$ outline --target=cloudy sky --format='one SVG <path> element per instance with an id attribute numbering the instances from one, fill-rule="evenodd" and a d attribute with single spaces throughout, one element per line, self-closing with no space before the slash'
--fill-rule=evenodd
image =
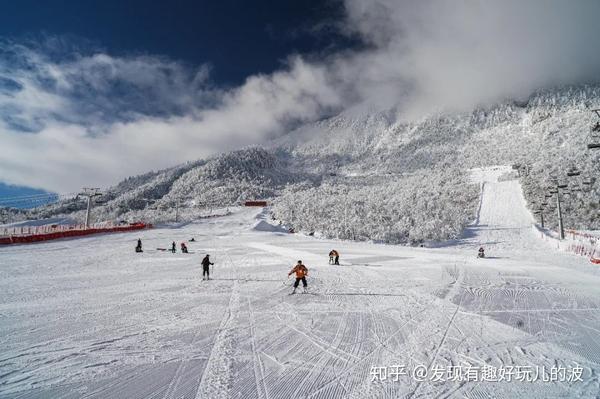
<path id="1" fill-rule="evenodd" d="M 462 110 L 511 98 L 524 99 L 536 89 L 566 84 L 595 83 L 600 75 L 599 26 L 600 2 L 593 0 L 414 1 L 388 0 L 202 1 L 149 2 L 107 0 L 100 2 L 21 0 L 4 4 L 0 13 L 0 183 L 40 188 L 61 193 L 74 191 L 84 185 L 107 187 L 128 176 L 162 168 L 277 137 L 300 123 L 308 123 L 361 104 L 375 109 L 400 108 L 400 118 L 416 118 L 442 110 Z"/>

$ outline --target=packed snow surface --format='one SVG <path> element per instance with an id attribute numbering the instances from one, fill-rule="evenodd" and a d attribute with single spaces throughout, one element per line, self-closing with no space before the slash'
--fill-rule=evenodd
<path id="1" fill-rule="evenodd" d="M 518 182 L 497 178 L 506 171 L 500 168 L 479 171 L 472 176 L 483 185 L 477 220 L 466 231 L 463 238 L 434 249 L 323 240 L 286 233 L 270 224 L 265 211 L 249 208 L 227 216 L 203 220 L 178 227 L 0 248 L 0 398 L 428 398 L 437 397 L 498 398 L 596 398 L 600 389 L 600 268 L 581 257 L 555 251 L 535 236 Z M 541 374 L 534 382 L 481 380 L 417 378 L 411 372 L 418 365 L 446 370 L 464 364 L 507 371 L 510 366 L 550 371 L 552 367 L 582 368 L 581 381 L 566 381 L 566 375 L 543 381 Z M 292 294 L 287 273 L 299 258 L 309 267 L 309 294 Z M 210 281 L 202 281 L 200 262 L 206 253 L 214 263 Z M 408 374 L 382 380 L 378 367 L 388 370 L 404 364 Z M 163 252 L 172 242 L 187 241 L 191 254 Z M 341 253 L 341 266 L 329 266 L 327 254 L 333 247 Z M 138 235 L 143 240 L 144 254 L 133 252 Z M 486 250 L 487 259 L 475 258 L 480 245 Z"/>

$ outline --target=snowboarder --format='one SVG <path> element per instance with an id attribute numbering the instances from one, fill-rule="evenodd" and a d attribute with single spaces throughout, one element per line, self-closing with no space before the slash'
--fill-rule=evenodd
<path id="1" fill-rule="evenodd" d="M 176 245 L 175 241 L 172 242 L 171 251 L 172 253 L 176 253 Z"/>
<path id="2" fill-rule="evenodd" d="M 339 254 L 337 250 L 334 249 L 330 251 L 329 256 L 329 262 L 330 264 L 339 265 Z"/>
<path id="3" fill-rule="evenodd" d="M 207 279 L 208 280 L 210 279 L 209 274 L 209 267 L 210 265 L 214 265 L 214 263 L 210 262 L 209 255 L 208 253 L 203 259 L 201 263 L 203 268 L 203 280 Z M 206 279 L 205 277 L 206 275 Z"/>
<path id="4" fill-rule="evenodd" d="M 140 253 L 143 252 L 142 247 L 142 243 L 141 239 L 138 239 L 137 244 L 136 248 L 135 246 L 135 251 L 136 253 Z"/>
<path id="5" fill-rule="evenodd" d="M 477 257 L 480 258 L 484 258 L 485 256 L 485 255 L 483 247 L 480 247 L 478 251 L 478 253 Z"/>
<path id="6" fill-rule="evenodd" d="M 188 249 L 184 242 L 183 242 L 180 244 L 181 248 L 181 252 L 184 253 L 188 253 Z"/>
<path id="7" fill-rule="evenodd" d="M 295 293 L 297 288 L 302 280 L 304 292 L 307 293 L 307 286 L 306 277 L 308 274 L 308 270 L 301 260 L 298 260 L 296 266 L 288 273 L 288 277 L 295 272 L 296 278 L 294 285 L 294 289 L 292 293 L 293 294 Z"/>

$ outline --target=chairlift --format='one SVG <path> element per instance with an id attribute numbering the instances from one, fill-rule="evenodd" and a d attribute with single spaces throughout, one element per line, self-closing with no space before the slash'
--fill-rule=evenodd
<path id="1" fill-rule="evenodd" d="M 592 128 L 590 132 L 589 143 L 587 144 L 587 148 L 590 149 L 595 149 L 600 148 L 600 121 L 598 121 Z M 600 119 L 600 109 L 594 109 L 593 111 Z"/>
<path id="2" fill-rule="evenodd" d="M 571 177 L 578 176 L 582 173 L 574 167 L 571 168 L 571 169 L 566 172 L 567 176 Z"/>
<path id="3" fill-rule="evenodd" d="M 582 180 L 582 184 L 587 185 L 593 185 L 595 183 L 596 179 L 593 177 L 586 177 Z"/>

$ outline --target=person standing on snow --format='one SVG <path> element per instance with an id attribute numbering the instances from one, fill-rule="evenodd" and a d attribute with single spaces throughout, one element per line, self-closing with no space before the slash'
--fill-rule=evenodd
<path id="1" fill-rule="evenodd" d="M 139 238 L 137 242 L 137 246 L 135 247 L 135 251 L 139 253 L 143 252 L 142 247 L 142 242 L 140 238 Z"/>
<path id="2" fill-rule="evenodd" d="M 339 254 L 337 250 L 334 249 L 330 251 L 329 256 L 330 260 L 329 262 L 330 264 L 339 265 Z"/>
<path id="3" fill-rule="evenodd" d="M 301 260 L 298 260 L 298 262 L 294 268 L 288 273 L 288 278 L 291 274 L 295 273 L 296 275 L 296 280 L 294 284 L 294 289 L 292 293 L 293 294 L 295 293 L 297 288 L 299 285 L 300 281 L 302 281 L 304 290 L 304 292 L 307 292 L 307 286 L 306 277 L 308 274 L 308 270 Z"/>
<path id="4" fill-rule="evenodd" d="M 205 274 L 208 281 L 210 279 L 209 274 L 209 267 L 210 265 L 214 265 L 214 263 L 210 262 L 208 253 L 203 259 L 201 263 L 203 268 L 203 280 L 205 280 Z"/>
<path id="5" fill-rule="evenodd" d="M 174 241 L 172 242 L 171 251 L 172 253 L 176 253 L 176 243 Z"/>

